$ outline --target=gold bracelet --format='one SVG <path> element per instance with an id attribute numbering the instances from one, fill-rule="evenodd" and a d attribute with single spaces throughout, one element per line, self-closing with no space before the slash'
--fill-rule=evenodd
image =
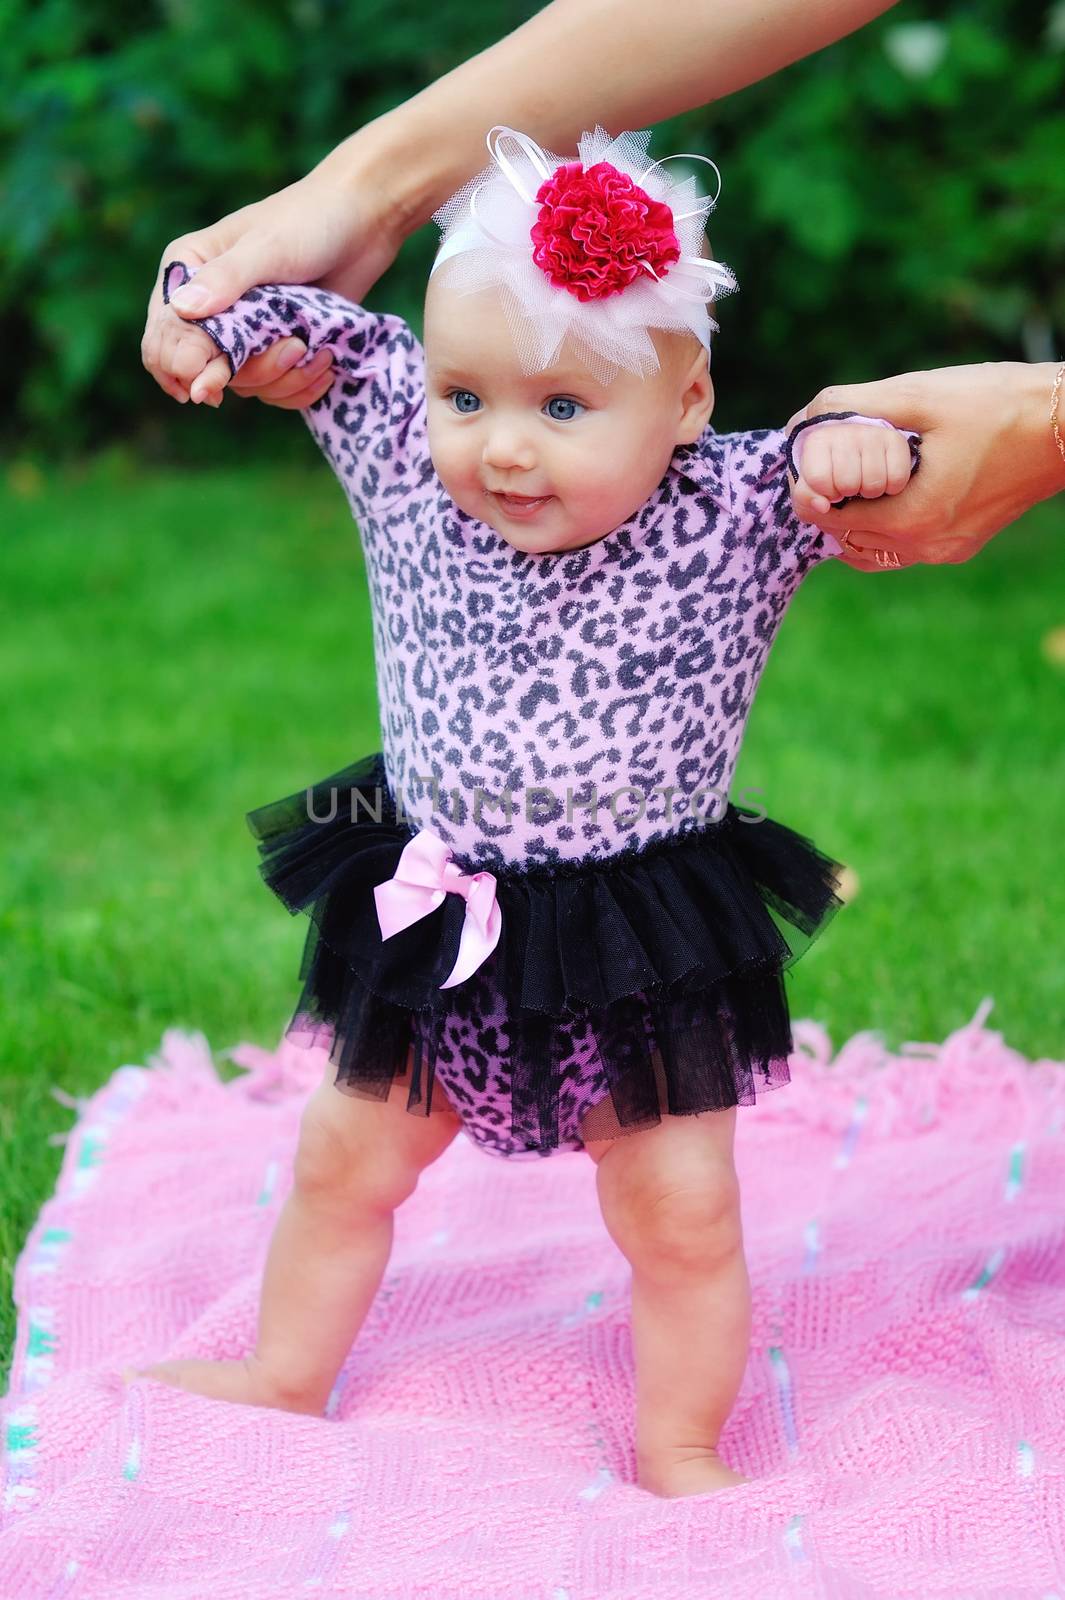
<path id="1" fill-rule="evenodd" d="M 1065 462 L 1065 448 L 1059 426 L 1058 417 L 1059 398 L 1063 379 L 1065 375 L 1065 361 L 1063 361 L 1057 371 L 1052 391 L 1050 407 L 1050 419 L 1054 437 L 1063 462 Z"/>

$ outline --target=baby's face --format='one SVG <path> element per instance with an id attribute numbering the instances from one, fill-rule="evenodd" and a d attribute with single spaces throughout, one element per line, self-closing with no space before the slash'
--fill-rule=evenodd
<path id="1" fill-rule="evenodd" d="M 426 297 L 424 323 L 429 451 L 441 483 L 462 511 L 492 526 L 513 547 L 535 554 L 567 551 L 594 543 L 632 516 L 661 483 L 677 445 L 695 442 L 708 423 L 714 399 L 704 348 L 693 338 L 652 333 L 662 368 L 645 380 L 623 369 L 605 386 L 594 381 L 566 343 L 555 366 L 528 377 L 520 369 L 502 303 L 494 289 L 458 296 L 434 273 Z M 526 508 L 505 499 L 506 494 L 541 501 Z"/>

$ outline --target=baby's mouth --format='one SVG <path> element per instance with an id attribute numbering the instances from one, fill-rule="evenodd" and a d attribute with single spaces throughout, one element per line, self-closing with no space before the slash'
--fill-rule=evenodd
<path id="1" fill-rule="evenodd" d="M 500 505 L 507 514 L 518 516 L 530 516 L 555 497 L 551 495 L 533 497 L 527 496 L 507 495 L 491 490 L 493 497 Z"/>

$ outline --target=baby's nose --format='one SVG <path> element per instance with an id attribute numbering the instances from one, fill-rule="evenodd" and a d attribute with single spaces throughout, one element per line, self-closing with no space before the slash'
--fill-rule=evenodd
<path id="1" fill-rule="evenodd" d="M 536 464 L 536 455 L 531 442 L 522 430 L 512 425 L 497 425 L 491 431 L 483 449 L 483 463 L 499 472 L 513 469 L 532 470 Z"/>

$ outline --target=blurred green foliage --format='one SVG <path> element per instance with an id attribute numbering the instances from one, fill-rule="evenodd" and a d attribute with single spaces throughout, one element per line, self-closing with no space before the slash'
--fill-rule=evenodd
<path id="1" fill-rule="evenodd" d="M 724 189 L 710 232 L 716 253 L 737 271 L 741 291 L 722 304 L 716 362 L 719 428 L 780 422 L 824 383 L 979 359 L 1051 359 L 1065 339 L 1065 0 L 1050 5 L 956 0 L 931 13 L 906 1 L 857 34 L 728 100 L 659 125 L 653 150 L 704 151 L 723 169 Z M 0 0 L 0 128 L 6 152 L 0 194 L 0 318 L 11 371 L 0 427 L 24 447 L 78 449 L 120 436 L 157 455 L 182 439 L 231 451 L 252 437 L 270 447 L 300 431 L 258 406 L 230 406 L 230 427 L 173 429 L 174 407 L 142 369 L 139 347 L 149 293 L 167 241 L 277 189 L 304 173 L 340 139 L 517 26 L 537 8 L 507 0 L 439 0 L 430 11 L 372 0 L 293 0 L 266 6 L 243 0 L 162 0 L 140 6 L 108 0 Z M 431 225 L 414 236 L 367 300 L 406 316 L 420 333 L 420 298 L 437 231 Z M 592 91 L 586 123 L 598 120 Z"/>

